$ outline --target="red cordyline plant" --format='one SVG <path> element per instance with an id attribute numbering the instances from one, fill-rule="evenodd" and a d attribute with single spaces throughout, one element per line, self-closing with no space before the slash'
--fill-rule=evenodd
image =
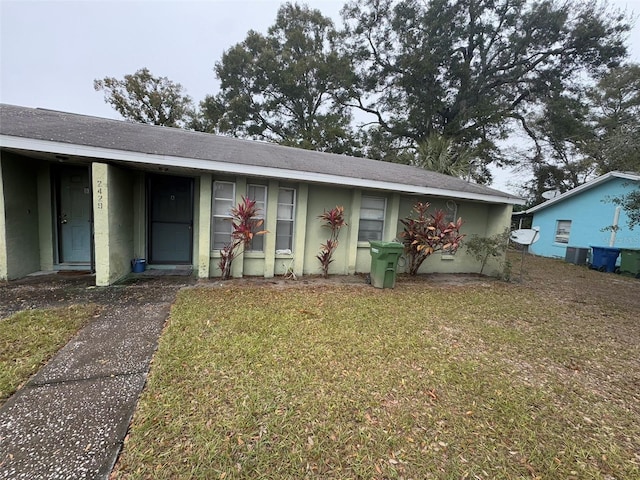
<path id="1" fill-rule="evenodd" d="M 416 275 L 420 267 L 427 257 L 435 252 L 442 250 L 456 251 L 465 235 L 461 235 L 459 231 L 463 223 L 461 218 L 454 222 L 449 222 L 445 220 L 446 215 L 444 211 L 438 210 L 431 214 L 427 213 L 430 203 L 426 202 L 417 202 L 412 209 L 417 214 L 416 219 L 411 216 L 399 220 L 405 227 L 399 235 L 408 259 L 409 275 Z"/>
<path id="2" fill-rule="evenodd" d="M 256 201 L 242 197 L 242 201 L 235 207 L 231 209 L 231 218 L 232 226 L 231 241 L 220 250 L 220 258 L 218 265 L 222 273 L 222 279 L 227 281 L 231 276 L 231 267 L 233 259 L 240 253 L 238 250 L 240 246 L 247 247 L 254 236 L 269 233 L 265 230 L 258 230 L 263 224 L 263 220 L 255 218 L 259 210 L 256 206 Z"/>
<path id="3" fill-rule="evenodd" d="M 324 222 L 322 226 L 330 229 L 330 238 L 323 244 L 321 244 L 321 249 L 319 253 L 316 257 L 320 261 L 323 275 L 325 278 L 328 277 L 329 264 L 333 262 L 333 254 L 337 248 L 339 232 L 341 228 L 347 225 L 344 218 L 344 206 L 337 206 L 329 211 L 325 211 L 317 217 Z"/>

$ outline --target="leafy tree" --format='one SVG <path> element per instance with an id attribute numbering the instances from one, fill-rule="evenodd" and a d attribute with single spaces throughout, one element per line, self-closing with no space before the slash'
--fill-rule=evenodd
<path id="1" fill-rule="evenodd" d="M 613 203 L 620 205 L 625 211 L 628 217 L 628 225 L 630 229 L 632 229 L 640 224 L 640 188 L 639 188 L 625 195 L 612 199 Z"/>
<path id="2" fill-rule="evenodd" d="M 154 77 L 147 68 L 142 68 L 133 74 L 125 75 L 123 79 L 109 77 L 94 80 L 94 87 L 96 91 L 104 91 L 105 102 L 109 104 L 126 119 L 135 122 L 172 127 L 182 127 L 191 118 L 193 106 L 191 98 L 186 95 L 181 84 L 173 82 L 166 77 Z"/>
<path id="3" fill-rule="evenodd" d="M 211 122 L 209 126 L 235 135 L 261 139 L 303 148 L 338 153 L 353 153 L 354 137 L 350 126 L 351 118 L 349 110 L 341 103 L 347 93 L 345 86 L 353 82 L 349 59 L 338 54 L 336 46 L 336 33 L 332 21 L 316 10 L 286 2 L 278 11 L 275 23 L 265 35 L 250 30 L 244 41 L 227 50 L 214 69 L 221 83 L 221 93 L 214 99 L 207 97 L 205 103 L 223 106 L 223 114 L 216 108 L 212 116 L 205 111 L 204 116 Z"/>
<path id="4" fill-rule="evenodd" d="M 415 157 L 410 162 L 410 164 L 432 171 L 448 175 L 462 178 L 471 176 L 473 167 L 469 150 L 455 145 L 453 140 L 434 132 L 423 142 L 418 144 Z"/>
<path id="5" fill-rule="evenodd" d="M 342 11 L 345 22 L 344 51 L 352 54 L 358 81 L 353 87 L 351 105 L 371 115 L 382 138 L 400 148 L 406 144 L 415 147 L 435 132 L 473 150 L 479 164 L 506 162 L 496 142 L 518 127 L 532 138 L 537 138 L 530 124 L 532 111 L 537 111 L 579 78 L 587 79 L 617 64 L 626 53 L 622 37 L 630 28 L 624 16 L 613 12 L 593 1 L 517 0 L 430 0 L 365 0 L 349 2 Z"/>
<path id="6" fill-rule="evenodd" d="M 595 174 L 602 174 L 613 170 L 640 171 L 640 66 L 632 64 L 612 69 L 602 76 L 595 85 L 577 87 L 554 96 L 531 124 L 536 133 L 538 150 L 542 155 L 534 155 L 530 160 L 534 178 L 528 185 L 528 194 L 535 204 L 543 201 L 541 194 L 546 190 L 558 189 L 561 193 L 578 186 L 590 179 Z"/>
<path id="7" fill-rule="evenodd" d="M 587 91 L 593 112 L 593 122 L 595 124 L 596 140 L 591 147 L 600 174 L 615 170 L 640 172 L 640 64 L 629 64 L 611 70 L 600 79 L 596 86 Z"/>

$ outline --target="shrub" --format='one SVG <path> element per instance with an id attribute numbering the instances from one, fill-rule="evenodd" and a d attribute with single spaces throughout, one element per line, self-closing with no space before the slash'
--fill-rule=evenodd
<path id="1" fill-rule="evenodd" d="M 324 222 L 323 227 L 330 229 L 330 238 L 323 244 L 321 244 L 321 249 L 319 253 L 316 257 L 320 261 L 323 275 L 325 278 L 328 277 L 329 264 L 333 262 L 333 254 L 337 248 L 339 232 L 341 228 L 347 225 L 344 219 L 344 206 L 337 206 L 329 211 L 325 211 L 317 217 Z"/>
<path id="2" fill-rule="evenodd" d="M 426 202 L 417 202 L 412 209 L 417 215 L 415 219 L 411 215 L 399 221 L 404 225 L 404 229 L 399 235 L 408 259 L 409 275 L 416 275 L 418 270 L 426 258 L 435 252 L 443 250 L 447 250 L 453 253 L 458 249 L 464 236 L 459 231 L 463 223 L 461 218 L 454 222 L 447 222 L 445 211 L 437 210 L 431 214 L 427 213 L 430 203 Z"/>
<path id="3" fill-rule="evenodd" d="M 465 246 L 467 250 L 481 265 L 480 274 L 482 274 L 487 262 L 490 257 L 494 257 L 501 256 L 505 253 L 508 246 L 509 238 L 509 230 L 507 229 L 502 233 L 487 237 L 481 237 L 474 233 L 469 239 L 465 241 Z"/>
<path id="4" fill-rule="evenodd" d="M 263 224 L 263 220 L 255 218 L 259 210 L 256 206 L 256 202 L 248 198 L 242 197 L 242 201 L 235 207 L 231 211 L 232 230 L 231 237 L 231 241 L 220 250 L 220 258 L 218 265 L 222 273 L 222 279 L 227 281 L 231 276 L 231 267 L 233 260 L 240 253 L 238 250 L 240 246 L 246 248 L 254 236 L 269 233 L 265 230 L 258 230 Z"/>

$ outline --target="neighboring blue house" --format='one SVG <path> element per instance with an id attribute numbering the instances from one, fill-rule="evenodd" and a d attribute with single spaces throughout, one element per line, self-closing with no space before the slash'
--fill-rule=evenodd
<path id="1" fill-rule="evenodd" d="M 631 231 L 628 226 L 628 218 L 624 210 L 620 211 L 618 222 L 619 228 L 615 234 L 603 229 L 613 224 L 617 206 L 607 199 L 628 193 L 640 187 L 640 173 L 610 172 L 543 203 L 528 209 L 525 213 L 533 215 L 533 226 L 540 226 L 540 239 L 530 247 L 530 251 L 539 256 L 565 258 L 567 247 L 587 248 L 591 246 L 626 248 L 640 248 L 640 226 Z M 613 236 L 614 244 L 610 244 Z"/>

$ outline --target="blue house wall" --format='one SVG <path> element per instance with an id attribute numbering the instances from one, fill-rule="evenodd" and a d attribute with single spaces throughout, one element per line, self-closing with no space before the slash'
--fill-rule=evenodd
<path id="1" fill-rule="evenodd" d="M 607 181 L 541 209 L 533 214 L 533 226 L 540 226 L 540 239 L 529 248 L 531 252 L 539 256 L 564 258 L 567 246 L 578 247 L 603 246 L 609 246 L 611 232 L 601 230 L 613 223 L 616 205 L 610 202 L 602 201 L 607 198 L 626 194 L 640 186 L 637 182 L 614 177 Z M 628 226 L 628 218 L 624 210 L 620 210 L 619 229 L 617 233 L 614 246 L 620 248 L 640 248 L 640 226 L 631 231 Z M 556 232 L 558 221 L 571 221 L 568 243 L 556 242 Z"/>

